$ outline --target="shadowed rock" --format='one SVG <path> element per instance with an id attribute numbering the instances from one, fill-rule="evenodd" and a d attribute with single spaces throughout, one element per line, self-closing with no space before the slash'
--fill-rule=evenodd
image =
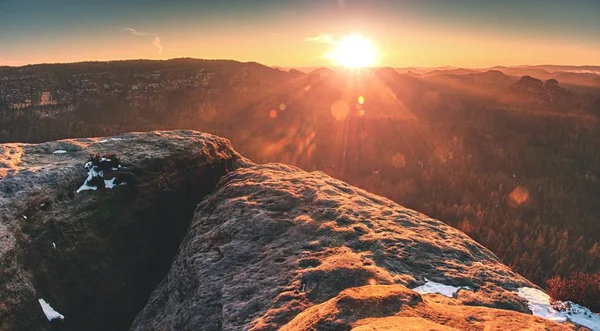
<path id="1" fill-rule="evenodd" d="M 191 220 L 195 206 L 204 196 L 213 190 L 221 176 L 234 169 L 252 164 L 234 151 L 227 140 L 211 135 L 188 131 L 131 133 L 111 138 L 73 139 L 37 144 L 0 144 L 0 330 L 126 330 L 147 300 L 149 294 L 165 275 Z M 88 176 L 88 170 L 84 166 L 90 154 L 116 153 L 122 162 L 121 170 L 104 172 L 104 180 L 116 179 L 111 190 L 101 178 L 96 190 L 86 190 L 76 193 Z M 38 302 L 41 297 L 65 317 L 64 322 L 48 322 Z"/>

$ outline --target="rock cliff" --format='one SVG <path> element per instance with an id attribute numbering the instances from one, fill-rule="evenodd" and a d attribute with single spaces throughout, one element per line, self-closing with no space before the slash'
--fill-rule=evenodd
<path id="1" fill-rule="evenodd" d="M 556 323 L 531 315 L 528 302 L 518 295 L 519 288 L 536 288 L 531 283 L 502 264 L 495 255 L 461 232 L 438 221 L 318 172 L 309 173 L 283 164 L 268 164 L 239 169 L 223 177 L 215 192 L 201 202 L 169 273 L 151 296 L 147 305 L 136 318 L 131 330 L 351 330 L 424 330 L 481 330 L 490 325 L 494 329 L 571 330 L 573 325 Z M 430 292 L 438 292 L 450 297 L 441 296 Z"/>
<path id="2" fill-rule="evenodd" d="M 394 330 L 572 330 L 580 327 L 565 320 L 576 320 L 550 307 L 547 296 L 534 285 L 503 264 L 494 254 L 461 232 L 437 220 L 330 177 L 321 172 L 308 172 L 282 164 L 255 165 L 235 152 L 226 139 L 191 131 L 129 133 L 111 138 L 72 139 L 35 145 L 21 144 L 0 144 L 0 330 Z M 577 322 L 589 317 L 589 311 L 576 312 Z"/>
<path id="3" fill-rule="evenodd" d="M 237 167 L 251 164 L 233 150 L 227 140 L 206 134 L 186 131 L 125 134 L 110 138 L 74 139 L 38 144 L 0 144 L 0 330 L 126 330 L 146 302 L 149 294 L 166 274 L 192 218 L 195 205 L 215 187 L 220 177 Z M 87 182 L 91 169 L 85 167 L 90 154 L 116 154 L 120 162 L 104 170 L 98 187 Z M 40 299 L 65 318 L 63 322 L 58 318 L 50 323 L 42 311 Z"/>

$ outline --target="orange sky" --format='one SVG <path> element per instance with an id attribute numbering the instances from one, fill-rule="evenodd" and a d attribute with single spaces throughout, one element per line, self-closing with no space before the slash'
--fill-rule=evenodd
<path id="1" fill-rule="evenodd" d="M 157 0 L 107 1 L 93 4 L 72 0 L 64 0 L 52 5 L 40 0 L 25 0 L 0 4 L 0 65 L 18 65 L 46 62 L 65 62 L 148 58 L 161 59 L 184 57 L 254 61 L 269 65 L 292 67 L 331 65 L 331 61 L 323 56 L 335 47 L 335 41 L 346 35 L 357 33 L 371 39 L 379 54 L 377 65 L 397 67 L 424 66 L 487 67 L 498 65 L 549 64 L 593 65 L 600 64 L 600 19 L 600 2 L 588 0 L 560 1 L 556 0 L 504 1 L 505 6 L 483 0 L 475 2 L 467 0 L 422 2 L 409 0 L 390 1 L 380 0 L 289 0 L 285 1 L 245 0 L 216 2 L 175 0 L 167 2 Z"/>

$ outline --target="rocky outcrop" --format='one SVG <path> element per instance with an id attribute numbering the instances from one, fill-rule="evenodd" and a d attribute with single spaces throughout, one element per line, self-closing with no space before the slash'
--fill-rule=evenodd
<path id="1" fill-rule="evenodd" d="M 533 316 L 526 301 L 518 295 L 519 288 L 537 287 L 508 268 L 492 253 L 461 232 L 415 211 L 404 208 L 387 199 L 368 193 L 319 172 L 308 173 L 296 168 L 279 164 L 268 164 L 239 169 L 224 176 L 215 191 L 201 202 L 169 273 L 152 294 L 147 304 L 134 321 L 131 330 L 349 330 L 353 327 L 357 330 L 476 330 L 493 325 L 492 329 L 562 330 L 574 328 L 569 324 L 559 324 Z M 437 291 L 452 298 L 425 293 Z"/>
<path id="2" fill-rule="evenodd" d="M 576 326 L 532 316 L 532 311 L 562 322 L 579 306 L 561 312 L 549 311 L 549 298 L 534 285 L 505 266 L 494 254 L 461 232 L 441 222 L 330 177 L 321 172 L 308 172 L 281 164 L 255 165 L 235 152 L 226 139 L 191 131 L 129 133 L 110 138 L 72 139 L 35 145 L 25 144 L 0 144 L 0 330 L 394 330 L 480 330 L 487 329 L 570 330 Z M 587 310 L 577 316 L 580 321 L 600 324 Z"/>
<path id="3" fill-rule="evenodd" d="M 147 301 L 148 296 L 166 274 L 192 218 L 195 207 L 200 200 L 214 189 L 221 176 L 232 170 L 252 164 L 233 150 L 227 140 L 206 134 L 186 131 L 123 134 L 110 138 L 74 139 L 38 144 L 0 144 L 0 330 L 126 330 Z M 99 157 L 92 177 L 92 165 L 85 166 L 90 154 L 115 153 L 119 163 L 105 162 L 106 158 Z M 48 316 L 59 317 L 50 324 L 43 312 L 42 305 Z M 111 165 L 103 170 L 99 161 Z"/>

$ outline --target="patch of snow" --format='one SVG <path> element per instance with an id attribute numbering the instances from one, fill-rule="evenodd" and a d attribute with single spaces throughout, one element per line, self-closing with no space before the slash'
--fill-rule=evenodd
<path id="1" fill-rule="evenodd" d="M 68 152 L 65 150 L 57 150 L 52 153 L 54 154 L 64 154 Z"/>
<path id="2" fill-rule="evenodd" d="M 26 215 L 23 215 L 23 218 L 27 220 L 28 219 Z"/>
<path id="3" fill-rule="evenodd" d="M 88 176 L 81 187 L 77 191 L 77 193 L 87 190 L 97 190 L 98 187 L 87 184 L 95 177 L 103 177 L 105 172 L 98 170 L 96 166 L 93 166 L 91 161 L 85 164 L 85 169 L 89 169 Z M 109 180 L 104 180 L 105 188 L 111 189 L 116 186 L 115 182 L 115 178 Z M 103 158 L 99 161 L 106 161 L 109 159 Z"/>
<path id="4" fill-rule="evenodd" d="M 88 177 L 86 179 L 83 184 L 76 192 L 79 193 L 82 191 L 89 190 L 97 190 L 97 187 L 88 185 L 89 181 L 90 181 L 96 176 L 103 176 L 103 172 L 101 171 L 97 171 L 97 169 L 94 165 L 93 167 L 91 162 L 87 162 L 85 165 L 85 169 L 89 169 L 88 173 Z"/>
<path id="5" fill-rule="evenodd" d="M 470 288 L 465 286 L 458 287 L 450 285 L 447 285 L 435 282 L 425 279 L 426 283 L 425 284 L 412 289 L 414 291 L 420 294 L 424 294 L 435 293 L 443 295 L 448 297 L 453 298 L 456 293 L 461 289 L 465 289 L 470 290 Z"/>
<path id="6" fill-rule="evenodd" d="M 117 178 L 113 178 L 110 180 L 104 180 L 105 186 L 107 188 L 111 189 L 115 187 L 115 179 Z"/>
<path id="7" fill-rule="evenodd" d="M 118 185 L 123 186 L 127 185 L 127 183 L 125 182 L 123 182 Z"/>
<path id="8" fill-rule="evenodd" d="M 528 301 L 528 306 L 534 315 L 540 317 L 548 319 L 553 321 L 560 322 L 570 321 L 574 323 L 588 328 L 592 330 L 600 330 L 600 315 L 596 314 L 587 308 L 569 301 L 564 302 L 560 301 L 551 302 L 549 295 L 538 289 L 526 287 L 518 288 L 518 295 Z"/>
<path id="9" fill-rule="evenodd" d="M 124 139 L 120 138 L 111 138 L 111 140 L 116 141 L 120 141 Z"/>
<path id="10" fill-rule="evenodd" d="M 527 300 L 529 309 L 532 311 L 533 315 L 545 318 L 554 321 L 559 322 L 563 322 L 567 319 L 559 312 L 554 309 L 550 303 L 550 298 L 547 294 L 540 290 L 533 288 L 526 287 L 522 287 L 518 289 L 518 295 L 523 299 Z"/>
<path id="11" fill-rule="evenodd" d="M 52 308 L 44 299 L 41 298 L 38 300 L 41 307 L 49 322 L 55 319 L 57 319 L 64 320 L 64 316 Z"/>
<path id="12" fill-rule="evenodd" d="M 101 143 L 105 143 L 109 141 L 105 139 L 104 139 L 97 142 Z"/>
<path id="13" fill-rule="evenodd" d="M 56 249 L 56 244 L 54 242 L 52 243 L 53 249 Z"/>

